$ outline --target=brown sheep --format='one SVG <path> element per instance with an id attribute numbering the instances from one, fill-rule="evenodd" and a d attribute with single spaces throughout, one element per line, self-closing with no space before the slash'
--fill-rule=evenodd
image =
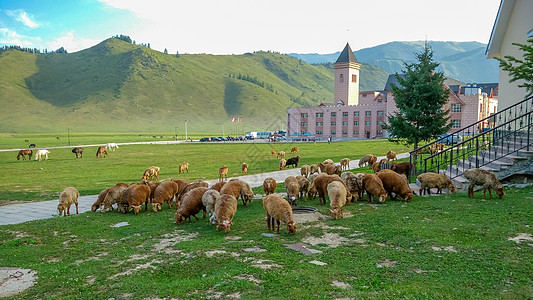
<path id="1" fill-rule="evenodd" d="M 341 158 L 340 165 L 342 170 L 347 170 L 349 169 L 350 159 L 348 158 L 343 158 L 342 160 Z"/>
<path id="2" fill-rule="evenodd" d="M 346 202 L 346 197 L 347 191 L 343 183 L 338 181 L 333 181 L 327 185 L 327 191 L 330 202 L 331 209 L 329 210 L 331 215 L 333 219 L 343 218 L 343 208 Z"/>
<path id="3" fill-rule="evenodd" d="M 250 202 L 254 195 L 248 183 L 244 182 L 245 181 L 235 179 L 228 182 L 224 185 L 220 191 L 220 194 L 228 194 L 232 195 L 237 199 L 242 196 L 243 205 L 247 206 L 247 203 Z"/>
<path id="4" fill-rule="evenodd" d="M 216 190 L 212 189 L 208 189 L 202 196 L 202 202 L 205 207 L 206 207 L 206 211 L 209 217 L 209 224 L 211 225 L 215 223 L 216 221 L 216 217 L 214 211 L 215 204 L 217 200 L 220 196 L 220 193 Z"/>
<path id="5" fill-rule="evenodd" d="M 390 198 L 392 199 L 392 193 L 400 196 L 406 201 L 410 202 L 413 198 L 414 194 L 406 180 L 396 173 L 390 172 L 379 172 L 377 175 L 381 180 L 384 188 L 387 192 Z"/>
<path id="6" fill-rule="evenodd" d="M 280 233 L 279 227 L 281 222 L 287 223 L 287 233 L 291 234 L 295 234 L 298 225 L 294 222 L 293 217 L 292 209 L 289 203 L 278 194 L 272 194 L 263 198 L 263 206 L 265 210 L 267 218 L 267 223 L 269 231 L 270 232 L 275 229 L 275 223 L 277 223 L 277 233 Z"/>
<path id="7" fill-rule="evenodd" d="M 223 181 L 219 182 L 218 182 L 214 184 L 209 188 L 215 190 L 219 192 L 220 192 L 221 188 L 227 183 Z"/>
<path id="8" fill-rule="evenodd" d="M 286 161 L 285 159 L 281 159 L 280 161 L 280 165 L 279 170 L 281 170 L 285 169 L 286 165 Z"/>
<path id="9" fill-rule="evenodd" d="M 279 159 L 284 158 L 285 154 L 285 152 L 283 151 L 279 151 L 277 155 L 277 159 Z"/>
<path id="10" fill-rule="evenodd" d="M 468 197 L 475 198 L 474 187 L 477 185 L 483 185 L 483 199 L 485 199 L 485 194 L 488 189 L 490 198 L 492 200 L 491 189 L 495 190 L 499 198 L 502 199 L 505 194 L 502 185 L 493 173 L 480 169 L 468 169 L 470 170 L 465 170 L 463 174 L 466 179 L 468 179 L 470 184 L 468 188 Z"/>
<path id="11" fill-rule="evenodd" d="M 457 188 L 449 178 L 443 174 L 427 173 L 423 173 L 425 174 L 420 174 L 417 178 L 421 185 L 419 191 L 419 195 L 423 195 L 427 191 L 428 194 L 431 194 L 430 191 L 431 188 L 437 188 L 437 193 L 442 193 L 442 189 L 444 188 L 448 189 L 449 192 L 453 194 L 457 192 Z"/>
<path id="12" fill-rule="evenodd" d="M 78 190 L 73 187 L 68 187 L 64 189 L 64 190 L 60 195 L 59 199 L 59 203 L 57 207 L 60 217 L 62 213 L 63 215 L 64 216 L 69 215 L 70 217 L 70 206 L 75 203 L 76 210 L 76 214 L 78 214 L 78 202 L 79 194 Z"/>
<path id="13" fill-rule="evenodd" d="M 293 146 L 290 152 L 292 155 L 292 153 L 296 153 L 298 151 L 298 147 L 295 146 L 294 148 Z"/>
<path id="14" fill-rule="evenodd" d="M 309 181 L 306 177 L 302 176 L 296 176 L 295 178 L 297 179 L 299 186 L 299 199 L 304 199 L 304 201 L 307 201 L 306 197 L 308 193 L 309 187 Z"/>
<path id="15" fill-rule="evenodd" d="M 223 181 L 227 180 L 228 167 L 227 166 L 223 166 L 219 168 L 219 181 Z"/>
<path id="16" fill-rule="evenodd" d="M 413 168 L 413 165 L 409 162 L 400 162 L 402 163 L 391 164 L 391 168 L 389 168 L 399 174 L 404 174 L 408 177 L 410 173 Z"/>
<path id="17" fill-rule="evenodd" d="M 349 172 L 345 172 L 341 174 L 341 178 L 345 184 L 347 188 L 347 189 L 352 195 L 354 201 L 355 203 L 358 199 L 362 197 L 362 193 L 364 190 L 362 184 L 362 178 L 357 178 L 353 173 Z M 359 173 L 362 174 L 364 173 Z"/>
<path id="18" fill-rule="evenodd" d="M 202 199 L 203 194 L 209 189 L 206 187 L 198 187 L 187 192 L 183 194 L 181 202 L 179 207 L 175 214 L 175 220 L 178 225 L 180 225 L 182 221 L 189 219 L 189 223 L 191 221 L 190 217 L 193 216 L 196 220 L 200 219 L 195 215 L 201 211 L 203 211 L 203 219 L 207 218 L 206 217 L 206 208 L 203 204 Z"/>
<path id="19" fill-rule="evenodd" d="M 299 197 L 299 193 L 300 189 L 298 181 L 294 176 L 290 176 L 285 179 L 284 183 L 287 194 L 288 200 L 291 206 L 295 206 L 297 203 Z"/>
<path id="20" fill-rule="evenodd" d="M 148 186 L 150 187 L 151 191 L 150 199 L 149 199 L 151 204 L 152 203 L 154 196 L 154 192 L 157 187 L 158 187 L 160 183 L 159 182 L 149 181 L 148 182 Z"/>
<path id="21" fill-rule="evenodd" d="M 269 177 L 265 179 L 263 183 L 263 189 L 265 193 L 267 196 L 274 193 L 276 189 L 277 185 L 277 184 L 276 180 L 270 177 Z"/>
<path id="22" fill-rule="evenodd" d="M 331 159 L 327 159 L 323 161 L 323 164 L 334 164 L 334 161 Z"/>
<path id="23" fill-rule="evenodd" d="M 332 175 L 322 174 L 317 177 L 314 180 L 310 188 L 311 189 L 315 188 L 319 197 L 320 203 L 321 205 L 325 204 L 325 197 L 327 194 L 327 185 L 333 181 L 341 181 L 343 185 L 344 183 L 340 177 L 336 175 Z M 351 193 L 347 190 L 347 192 L 346 201 L 348 205 L 350 202 L 352 197 Z"/>
<path id="24" fill-rule="evenodd" d="M 324 172 L 329 175 L 332 175 L 336 174 L 336 175 L 340 176 L 342 172 L 342 167 L 338 165 L 330 164 L 326 164 L 324 168 Z"/>
<path id="25" fill-rule="evenodd" d="M 187 180 L 183 179 L 169 179 L 172 181 L 178 184 L 178 191 L 177 193 L 178 199 L 181 194 L 182 194 L 185 187 L 189 185 L 191 183 Z M 175 204 L 178 206 L 178 203 Z"/>
<path id="26" fill-rule="evenodd" d="M 110 188 L 108 188 L 101 191 L 98 196 L 97 201 L 95 201 L 91 207 L 91 211 L 95 212 L 102 204 L 109 189 Z"/>
<path id="27" fill-rule="evenodd" d="M 387 196 L 387 192 L 384 188 L 383 184 L 381 180 L 377 175 L 373 174 L 366 174 L 363 180 L 363 184 L 364 188 L 368 195 L 368 200 L 371 204 L 373 202 L 372 197 L 376 197 L 378 198 L 378 202 L 382 203 L 386 201 Z"/>
<path id="28" fill-rule="evenodd" d="M 329 165 L 334 165 L 334 163 L 332 162 L 330 163 L 329 161 L 331 160 L 327 160 L 325 161 L 317 164 L 318 168 L 319 166 L 320 172 L 324 173 L 325 172 L 325 168 Z"/>
<path id="29" fill-rule="evenodd" d="M 316 174 L 320 173 L 319 172 L 319 168 L 317 164 L 311 164 L 309 168 L 310 168 L 309 171 L 309 175 L 317 173 Z"/>
<path id="30" fill-rule="evenodd" d="M 237 209 L 237 202 L 238 204 L 237 198 L 229 194 L 221 194 L 220 198 L 216 200 L 215 207 L 215 213 L 216 219 L 218 224 L 216 230 L 218 231 L 222 229 L 227 233 L 230 232 L 230 226 L 234 224 L 232 221 L 236 213 Z"/>
<path id="31" fill-rule="evenodd" d="M 124 191 L 128 186 L 127 184 L 123 183 L 117 183 L 115 186 L 108 188 L 108 191 L 105 197 L 104 196 L 102 212 L 107 212 L 105 211 L 113 210 L 113 206 L 112 205 L 119 202 L 122 197 Z"/>
<path id="32" fill-rule="evenodd" d="M 154 197 L 152 203 L 152 208 L 154 212 L 161 211 L 163 203 L 166 201 L 171 209 L 172 205 L 173 198 L 174 198 L 178 192 L 178 184 L 173 181 L 167 181 L 159 184 L 159 186 L 155 189 L 154 193 Z"/>
<path id="33" fill-rule="evenodd" d="M 307 178 L 308 177 L 310 172 L 310 168 L 309 165 L 302 165 L 300 169 L 300 171 L 301 175 Z"/>
<path id="34" fill-rule="evenodd" d="M 273 157 L 276 153 L 276 150 L 274 149 L 273 150 L 272 148 L 271 153 Z"/>
<path id="35" fill-rule="evenodd" d="M 359 160 L 359 164 L 358 165 L 360 168 L 366 165 L 372 166 L 377 160 L 377 157 L 371 154 L 368 154 L 364 156 Z"/>
<path id="36" fill-rule="evenodd" d="M 387 163 L 387 159 L 382 159 L 378 162 L 377 162 L 372 165 L 372 170 L 373 168 L 374 173 L 376 173 L 380 171 L 382 167 L 382 165 Z"/>
<path id="37" fill-rule="evenodd" d="M 160 178 L 158 177 L 160 170 L 160 168 L 156 166 L 153 166 L 146 169 L 143 174 L 142 179 L 143 180 L 155 179 L 157 180 Z"/>
<path id="38" fill-rule="evenodd" d="M 188 174 L 189 165 L 188 162 L 185 162 L 179 165 L 179 174 L 183 173 L 181 172 L 185 173 L 186 170 Z"/>
<path id="39" fill-rule="evenodd" d="M 309 185 L 307 195 L 308 199 L 314 199 L 317 194 L 317 191 L 313 184 L 314 180 L 320 175 L 318 174 L 312 174 L 308 177 L 309 183 Z"/>
<path id="40" fill-rule="evenodd" d="M 148 203 L 150 195 L 150 186 L 143 184 L 134 184 L 127 187 L 128 193 L 124 192 L 123 194 L 126 193 L 126 198 L 130 212 L 133 209 L 136 216 L 140 211 L 142 204 L 145 204 L 145 211 L 147 211 Z"/>
<path id="41" fill-rule="evenodd" d="M 202 180 L 200 180 L 198 179 L 193 182 L 188 184 L 179 191 L 177 192 L 179 193 L 178 197 L 176 201 L 176 206 L 178 207 L 183 196 L 183 195 L 191 190 L 201 187 L 205 187 L 206 188 L 208 187 L 208 183 Z"/>
<path id="42" fill-rule="evenodd" d="M 397 159 L 396 156 L 396 152 L 395 152 L 391 150 L 389 151 L 388 151 L 386 155 L 387 159 L 387 161 L 392 161 Z"/>
<path id="43" fill-rule="evenodd" d="M 242 176 L 247 175 L 247 171 L 248 167 L 249 167 L 247 163 L 243 162 L 241 165 L 242 175 L 244 175 Z"/>

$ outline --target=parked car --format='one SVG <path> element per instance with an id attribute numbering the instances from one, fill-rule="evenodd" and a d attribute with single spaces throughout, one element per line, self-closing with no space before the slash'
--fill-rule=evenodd
<path id="1" fill-rule="evenodd" d="M 462 142 L 462 140 L 461 136 L 452 134 L 444 134 L 440 136 L 439 137 L 437 140 L 438 143 L 442 143 L 448 145 Z"/>
<path id="2" fill-rule="evenodd" d="M 202 138 L 198 141 L 203 142 L 208 142 L 211 140 L 207 137 L 203 137 L 205 138 Z"/>

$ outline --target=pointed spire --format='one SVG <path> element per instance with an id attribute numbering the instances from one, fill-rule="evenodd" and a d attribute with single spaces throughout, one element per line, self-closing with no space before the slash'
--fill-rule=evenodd
<path id="1" fill-rule="evenodd" d="M 350 43 L 347 43 L 344 49 L 341 53 L 336 62 L 336 63 L 349 62 L 358 63 L 358 62 L 349 44 Z"/>

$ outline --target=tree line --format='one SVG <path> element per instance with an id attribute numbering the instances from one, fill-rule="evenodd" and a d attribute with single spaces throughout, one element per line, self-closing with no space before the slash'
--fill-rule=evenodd
<path id="1" fill-rule="evenodd" d="M 13 50 L 17 50 L 23 52 L 31 53 L 35 54 L 44 53 L 68 53 L 66 49 L 64 47 L 60 47 L 60 48 L 56 50 L 48 51 L 48 49 L 41 50 L 36 48 L 23 47 L 15 45 L 8 45 L 0 47 L 0 53 L 4 51 Z"/>
<path id="2" fill-rule="evenodd" d="M 273 93 L 275 93 L 272 84 L 266 83 L 264 81 L 260 81 L 257 77 L 253 77 L 247 74 L 243 74 L 239 73 L 238 75 L 233 74 L 229 74 L 230 79 L 231 78 L 235 78 L 241 80 L 247 81 L 252 83 L 263 88 L 264 88 Z"/>

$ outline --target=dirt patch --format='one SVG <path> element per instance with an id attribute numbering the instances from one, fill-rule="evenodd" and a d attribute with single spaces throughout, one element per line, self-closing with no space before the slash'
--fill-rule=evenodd
<path id="1" fill-rule="evenodd" d="M 264 249 L 263 249 L 258 246 L 255 246 L 251 247 L 242 249 L 243 251 L 248 252 L 264 252 L 268 250 Z"/>
<path id="2" fill-rule="evenodd" d="M 36 271 L 29 269 L 24 269 L 13 267 L 0 267 L 0 298 L 13 296 L 26 290 L 31 287 L 35 285 L 38 277 Z"/>
<path id="3" fill-rule="evenodd" d="M 227 236 L 223 238 L 226 240 L 230 240 L 234 241 L 242 239 L 242 237 L 240 236 Z"/>
<path id="4" fill-rule="evenodd" d="M 129 275 L 131 275 L 133 272 L 138 270 L 151 268 L 152 269 L 156 269 L 156 267 L 152 264 L 162 263 L 163 261 L 155 259 L 150 262 L 148 262 L 144 264 L 139 265 L 134 268 L 129 269 L 123 272 L 118 273 L 111 276 L 106 279 L 114 279 L 120 276 Z"/>
<path id="5" fill-rule="evenodd" d="M 350 285 L 344 282 L 338 281 L 333 281 L 331 285 L 342 289 L 347 289 L 351 286 Z"/>
<path id="6" fill-rule="evenodd" d="M 164 234 L 165 239 L 162 239 L 157 243 L 153 245 L 155 251 L 159 252 L 163 252 L 167 254 L 181 253 L 181 251 L 173 248 L 174 245 L 180 242 L 187 241 L 191 241 L 197 238 L 199 234 L 197 232 L 193 233 L 187 233 L 182 230 L 177 230 L 173 233 L 169 234 Z"/>
<path id="7" fill-rule="evenodd" d="M 326 219 L 327 217 L 318 212 L 313 212 L 315 213 L 295 214 L 293 215 L 293 219 L 295 223 L 300 224 L 312 222 L 316 222 L 317 221 Z"/>
<path id="8" fill-rule="evenodd" d="M 438 252 L 439 251 L 446 251 L 455 253 L 459 252 L 454 248 L 454 246 L 439 247 L 433 246 L 432 247 L 433 250 Z"/>
<path id="9" fill-rule="evenodd" d="M 106 251 L 95 256 L 87 258 L 88 259 L 80 260 L 76 260 L 75 263 L 78 264 L 84 263 L 90 261 L 97 261 L 102 260 L 103 255 L 104 256 L 107 256 L 108 254 Z"/>
<path id="10" fill-rule="evenodd" d="M 242 280 L 247 280 L 252 282 L 258 284 L 262 283 L 263 281 L 256 278 L 251 274 L 240 274 L 233 277 L 234 278 Z"/>
<path id="11" fill-rule="evenodd" d="M 376 267 L 380 268 L 385 267 L 394 267 L 396 266 L 398 262 L 396 261 L 392 261 L 388 259 L 384 259 L 386 260 L 379 261 Z"/>
<path id="12" fill-rule="evenodd" d="M 527 233 L 520 233 L 517 235 L 519 236 L 513 237 L 508 238 L 508 240 L 516 242 L 518 244 L 522 243 L 520 242 L 533 241 L 533 238 L 531 234 Z"/>
<path id="13" fill-rule="evenodd" d="M 325 233 L 323 237 L 318 237 L 310 236 L 303 239 L 302 242 L 307 243 L 312 245 L 325 244 L 329 247 L 334 248 L 338 247 L 344 243 L 351 241 L 350 240 L 335 233 Z"/>

